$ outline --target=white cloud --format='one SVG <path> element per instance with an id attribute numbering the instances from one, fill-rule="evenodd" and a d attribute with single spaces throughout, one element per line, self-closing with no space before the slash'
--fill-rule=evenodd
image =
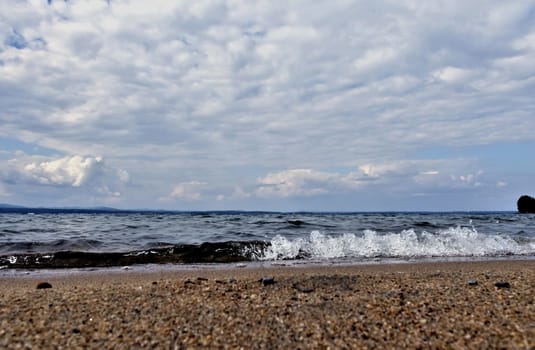
<path id="1" fill-rule="evenodd" d="M 189 182 L 184 182 L 179 184 L 175 186 L 171 192 L 168 197 L 171 199 L 183 199 L 191 201 L 199 201 L 202 197 L 201 192 L 202 188 L 206 186 L 206 183 L 201 182 L 197 181 L 191 181 Z"/>
<path id="2" fill-rule="evenodd" d="M 120 188 L 129 182 L 129 173 L 123 169 L 115 169 L 107 165 L 103 158 L 99 156 L 83 156 L 77 155 L 54 158 L 39 156 L 31 156 L 18 152 L 17 157 L 8 160 L 6 164 L 0 168 L 0 172 L 3 181 L 12 186 L 32 188 L 47 187 L 55 188 L 59 191 L 66 188 L 78 189 L 82 192 L 96 194 L 103 196 L 121 197 Z"/>
<path id="3" fill-rule="evenodd" d="M 455 67 L 446 67 L 432 73 L 432 75 L 439 79 L 449 83 L 461 83 L 471 78 L 475 74 L 472 71 Z"/>
<path id="4" fill-rule="evenodd" d="M 257 180 L 258 185 L 253 194 L 259 197 L 301 197 L 325 195 L 333 195 L 343 193 L 356 193 L 370 191 L 381 191 L 385 189 L 396 192 L 417 193 L 431 189 L 440 190 L 482 186 L 480 179 L 484 173 L 480 170 L 467 174 L 462 172 L 469 166 L 467 160 L 434 160 L 430 161 L 414 160 L 404 160 L 385 163 L 367 164 L 359 166 L 357 171 L 345 173 L 325 172 L 308 169 L 295 169 L 271 173 Z"/>
<path id="5" fill-rule="evenodd" d="M 258 179 L 259 186 L 256 191 L 256 194 L 261 197 L 270 197 L 274 196 L 279 197 L 310 196 L 326 194 L 335 189 L 341 185 L 350 185 L 348 179 L 336 174 L 315 171 L 308 169 L 294 169 L 276 173 L 272 173 L 262 178 Z"/>
<path id="6" fill-rule="evenodd" d="M 100 157 L 92 157 L 72 156 L 48 161 L 32 162 L 25 165 L 21 170 L 23 176 L 39 184 L 48 185 L 66 185 L 74 187 L 79 187 L 93 180 L 93 178 L 99 176 L 103 171 L 103 159 Z"/>
<path id="7" fill-rule="evenodd" d="M 392 64 L 394 60 L 398 57 L 399 51 L 392 47 L 387 47 L 385 48 L 377 48 L 371 49 L 367 51 L 360 57 L 355 60 L 354 65 L 358 72 L 368 72 L 371 70 L 378 69 L 385 65 Z"/>
<path id="8" fill-rule="evenodd" d="M 479 180 L 483 174 L 483 171 L 477 171 L 479 172 L 459 175 L 451 175 L 451 178 L 454 183 L 458 186 L 467 187 L 478 187 L 482 185 L 482 184 Z"/>

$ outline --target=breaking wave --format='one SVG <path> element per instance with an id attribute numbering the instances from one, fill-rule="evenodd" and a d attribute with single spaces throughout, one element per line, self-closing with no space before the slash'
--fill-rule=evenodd
<path id="1" fill-rule="evenodd" d="M 102 251 L 88 250 L 85 244 L 64 244 L 60 241 L 54 241 L 52 246 L 43 245 L 32 243 L 30 251 L 0 254 L 0 269 L 21 268 L 26 269 L 104 267 L 144 264 L 202 264 L 288 260 L 316 261 L 341 260 L 354 262 L 365 261 L 371 258 L 398 258 L 402 259 L 468 257 L 531 256 L 535 255 L 535 238 L 530 235 L 519 234 L 513 235 L 483 234 L 472 228 L 458 226 L 430 232 L 425 231 L 417 232 L 413 229 L 402 230 L 398 233 L 386 233 L 367 229 L 360 233 L 328 234 L 315 230 L 304 236 L 292 238 L 286 236 L 278 235 L 269 240 L 206 242 L 199 244 L 153 244 L 153 248 L 124 251 Z M 68 250 L 55 250 L 57 244 Z"/>
<path id="2" fill-rule="evenodd" d="M 457 257 L 517 255 L 535 254 L 535 241 L 517 242 L 510 236 L 488 235 L 478 233 L 475 228 L 455 227 L 431 233 L 425 231 L 418 233 L 412 229 L 404 230 L 399 233 L 380 234 L 372 230 L 366 230 L 360 235 L 348 233 L 337 236 L 329 236 L 318 231 L 311 231 L 309 238 L 299 238 L 292 240 L 279 235 L 273 238 L 270 245 L 264 250 L 261 260 L 308 259 L 366 258 L 387 257 L 392 258 Z"/>

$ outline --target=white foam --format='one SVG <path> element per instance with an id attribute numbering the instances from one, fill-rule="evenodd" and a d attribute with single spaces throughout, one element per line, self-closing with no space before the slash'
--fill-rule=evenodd
<path id="1" fill-rule="evenodd" d="M 262 260 L 295 259 L 301 257 L 313 259 L 358 258 L 391 257 L 407 258 L 428 257 L 453 257 L 476 256 L 518 255 L 535 254 L 535 242 L 528 242 L 521 244 L 510 237 L 495 235 L 479 234 L 475 228 L 459 227 L 453 227 L 434 233 L 424 231 L 418 234 L 413 229 L 404 230 L 399 233 L 380 234 L 372 230 L 366 230 L 360 235 L 349 233 L 337 236 L 330 236 L 318 231 L 311 231 L 309 238 L 299 238 L 291 240 L 279 235 L 272 239 L 271 244 L 258 259 Z"/>

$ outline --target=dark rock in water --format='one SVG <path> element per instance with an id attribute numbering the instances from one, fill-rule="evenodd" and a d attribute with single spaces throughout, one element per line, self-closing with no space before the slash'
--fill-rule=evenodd
<path id="1" fill-rule="evenodd" d="M 517 204 L 518 211 L 521 213 L 535 213 L 535 198 L 532 197 L 527 195 L 523 195 L 518 199 Z"/>
<path id="2" fill-rule="evenodd" d="M 46 282 L 41 282 L 40 284 L 39 282 L 36 288 L 39 289 L 47 289 L 52 288 L 52 285 L 50 283 Z"/>
<path id="3" fill-rule="evenodd" d="M 264 286 L 271 285 L 275 283 L 275 281 L 273 277 L 267 276 L 260 279 L 259 282 L 262 282 Z"/>
<path id="4" fill-rule="evenodd" d="M 496 282 L 495 285 L 498 288 L 510 288 L 510 284 L 509 282 L 501 281 L 500 282 Z"/>
<path id="5" fill-rule="evenodd" d="M 478 285 L 478 281 L 473 279 L 472 279 L 468 281 L 468 283 L 470 286 L 474 286 Z"/>

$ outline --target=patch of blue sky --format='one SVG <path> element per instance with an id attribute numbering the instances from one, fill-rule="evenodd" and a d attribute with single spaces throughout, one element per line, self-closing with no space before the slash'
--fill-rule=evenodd
<path id="1" fill-rule="evenodd" d="M 57 154 L 61 153 L 51 148 L 42 147 L 38 145 L 21 141 L 16 139 L 4 137 L 0 137 L 0 150 L 5 152 L 12 153 L 19 151 L 23 152 L 30 155 L 51 156 L 59 155 Z"/>
<path id="2" fill-rule="evenodd" d="M 462 147 L 431 147 L 417 151 L 414 156 L 419 159 L 457 159 L 461 158 L 465 159 L 470 158 L 476 159 L 490 168 L 505 169 L 514 167 L 515 171 L 519 171 L 535 173 L 535 165 L 532 161 L 535 148 L 535 141 L 527 141 L 523 142 L 501 143 Z"/>
<path id="3" fill-rule="evenodd" d="M 24 36 L 17 31 L 18 30 L 13 29 L 11 33 L 7 37 L 4 41 L 4 45 L 11 47 L 21 50 L 27 48 L 33 49 L 37 49 L 37 50 L 46 48 L 47 42 L 42 38 L 36 38 L 28 41 Z"/>
<path id="4" fill-rule="evenodd" d="M 28 43 L 24 37 L 19 33 L 15 30 L 13 30 L 8 36 L 5 40 L 4 43 L 8 46 L 10 46 L 20 50 L 25 48 L 28 47 Z"/>

